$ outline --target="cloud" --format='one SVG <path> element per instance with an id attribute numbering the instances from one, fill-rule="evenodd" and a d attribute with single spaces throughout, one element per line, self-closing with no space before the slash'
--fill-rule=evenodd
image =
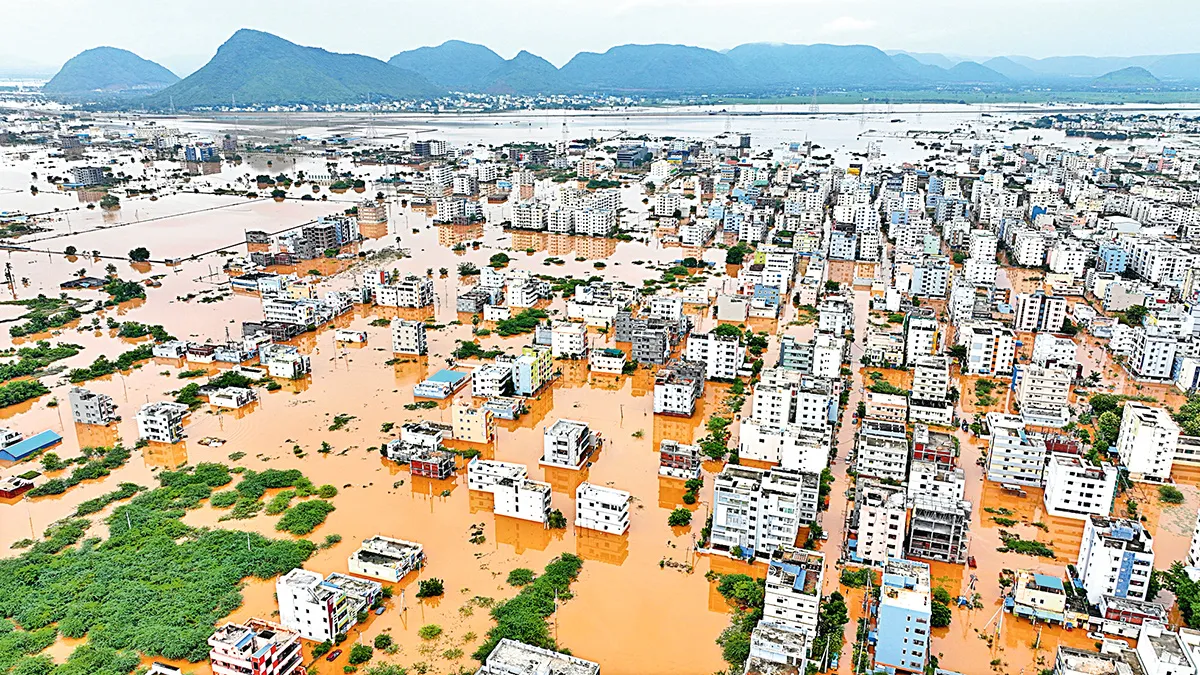
<path id="1" fill-rule="evenodd" d="M 822 24 L 821 31 L 825 33 L 839 33 L 860 32 L 872 29 L 876 26 L 876 21 L 860 19 L 849 16 L 843 16 Z"/>

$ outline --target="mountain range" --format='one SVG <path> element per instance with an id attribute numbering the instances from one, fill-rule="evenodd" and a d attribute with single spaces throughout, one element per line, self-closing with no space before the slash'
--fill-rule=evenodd
<path id="1" fill-rule="evenodd" d="M 363 103 L 371 100 L 422 99 L 436 96 L 443 91 L 418 74 L 363 55 L 334 53 L 318 48 L 301 46 L 265 32 L 241 29 L 219 47 L 213 58 L 196 72 L 151 96 L 145 102 L 147 106 L 185 108 L 221 106 L 230 104 L 267 106 L 274 105 Z"/>
<path id="2" fill-rule="evenodd" d="M 621 45 L 600 53 L 580 52 L 560 68 L 526 50 L 507 60 L 486 46 L 455 40 L 398 53 L 386 62 L 358 54 L 342 54 L 296 44 L 267 33 L 242 28 L 228 39 L 206 65 L 180 81 L 164 69 L 129 52 L 107 48 L 86 51 L 68 62 L 43 91 L 51 95 L 112 90 L 159 90 L 137 103 L 161 109 L 239 105 L 352 104 L 378 100 L 424 100 L 450 92 L 523 95 L 546 94 L 604 94 L 655 97 L 683 94 L 805 96 L 815 91 L 983 90 L 1001 92 L 1041 88 L 1088 91 L 1200 87 L 1200 54 L 1124 57 L 1057 57 L 1034 59 L 1016 55 L 977 60 L 927 53 L 887 52 L 865 45 L 751 43 L 720 51 L 678 44 Z"/>
<path id="3" fill-rule="evenodd" d="M 56 75 L 43 86 L 44 93 L 67 97 L 85 95 L 118 95 L 136 92 L 147 93 L 161 89 L 179 81 L 179 77 L 159 64 L 142 58 L 130 51 L 111 47 L 97 47 L 80 53 L 66 62 Z"/>

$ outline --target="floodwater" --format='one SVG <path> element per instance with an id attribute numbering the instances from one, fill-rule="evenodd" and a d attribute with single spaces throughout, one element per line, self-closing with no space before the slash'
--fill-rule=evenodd
<path id="1" fill-rule="evenodd" d="M 366 641 L 387 630 L 402 648 L 396 656 L 376 657 L 408 666 L 425 662 L 435 674 L 473 668 L 470 655 L 492 624 L 481 598 L 504 599 L 515 594 L 504 579 L 516 566 L 539 570 L 564 551 L 584 557 L 582 574 L 550 623 L 559 643 L 616 675 L 714 672 L 724 666 L 715 638 L 728 623 L 728 608 L 704 576 L 707 571 L 762 575 L 766 568 L 694 553 L 693 546 L 710 508 L 711 480 L 721 463 L 705 464 L 706 483 L 691 527 L 669 528 L 666 515 L 684 503 L 681 483 L 657 477 L 657 446 L 665 438 L 689 443 L 704 434 L 703 420 L 720 409 L 726 387 L 710 384 L 693 418 L 656 417 L 652 413 L 653 373 L 643 368 L 630 375 L 590 374 L 583 362 L 557 362 L 561 374 L 518 422 L 499 421 L 499 439 L 479 449 L 484 457 L 526 464 L 531 477 L 553 484 L 553 505 L 573 523 L 575 487 L 584 480 L 630 491 L 634 497 L 629 534 L 617 537 L 568 527 L 560 531 L 492 515 L 490 497 L 467 490 L 464 470 L 445 482 L 422 479 L 381 458 L 376 448 L 395 434 L 382 432 L 383 424 L 425 419 L 449 422 L 449 401 L 429 410 L 407 411 L 414 384 L 441 367 L 459 340 L 472 339 L 470 320 L 454 310 L 460 263 L 486 264 L 493 253 L 508 250 L 512 269 L 579 278 L 598 274 L 639 287 L 663 265 L 698 252 L 659 244 L 503 231 L 497 224 L 507 206 L 487 205 L 488 225 L 440 228 L 389 193 L 390 230 L 361 244 L 368 256 L 393 245 L 408 249 L 409 257 L 304 263 L 292 272 L 320 271 L 321 291 L 354 285 L 353 275 L 376 266 L 434 276 L 435 306 L 421 311 L 358 307 L 334 323 L 369 333 L 366 346 L 335 344 L 330 327 L 294 340 L 312 359 L 312 375 L 273 392 L 259 391 L 261 401 L 242 411 L 218 411 L 203 405 L 188 417 L 185 442 L 138 449 L 126 466 L 57 497 L 0 501 L 0 556 L 17 540 L 35 536 L 83 502 L 129 481 L 153 487 L 157 470 L 217 460 L 250 468 L 299 468 L 315 482 L 337 485 L 336 509 L 310 539 L 340 533 L 343 542 L 316 553 L 305 566 L 322 573 L 341 572 L 358 542 L 377 533 L 422 542 L 429 566 L 398 584 L 388 610 L 349 637 Z M 218 341 L 239 336 L 242 321 L 262 318 L 257 296 L 227 290 L 220 251 L 245 255 L 245 230 L 283 231 L 352 206 L 363 196 L 320 193 L 329 201 L 263 200 L 205 194 L 262 173 L 328 170 L 325 158 L 256 155 L 184 182 L 170 178 L 180 164 L 117 158 L 120 169 L 159 188 L 158 198 L 125 198 L 119 211 L 104 211 L 48 185 L 45 177 L 67 172 L 67 163 L 36 151 L 29 159 L 0 155 L 0 210 L 46 213 L 39 231 L 17 243 L 53 253 L 4 251 L 15 281 L 0 300 L 52 296 L 77 272 L 100 277 L 111 263 L 123 279 L 158 280 L 145 298 L 86 317 L 52 334 L 0 340 L 0 347 L 42 339 L 80 344 L 85 350 L 58 366 L 78 367 L 133 347 L 103 325 L 106 318 L 162 325 L 177 338 Z M 957 594 L 979 592 L 983 610 L 956 610 L 952 626 L 935 633 L 934 648 L 945 668 L 976 672 L 974 666 L 1000 657 L 1007 673 L 1041 666 L 1060 641 L 1087 647 L 1085 635 L 1052 628 L 1039 629 L 1007 617 L 995 639 L 1001 592 L 996 578 L 1002 568 L 1031 567 L 1056 576 L 1076 552 L 1083 523 L 1045 517 L 1037 490 L 1020 500 L 982 481 L 976 440 L 959 433 L 973 514 L 971 551 L 980 568 L 933 564 L 934 582 Z M 83 385 L 114 397 L 123 420 L 106 429 L 74 425 L 66 405 L 69 384 L 61 373 L 42 377 L 51 394 L 0 411 L 4 424 L 28 434 L 51 428 L 65 436 L 58 455 L 74 457 L 81 447 L 136 441 L 135 411 L 145 402 L 165 399 L 185 384 L 176 374 L 204 365 L 157 359 Z M 921 112 L 907 109 L 904 123 L 862 118 L 750 118 L 746 129 L 771 141 L 805 139 L 861 147 L 867 138 L 885 137 L 885 155 L 921 159 L 911 139 L 901 138 Z M 452 140 L 559 137 L 558 118 L 488 119 L 494 130 L 472 118 L 381 119 L 382 143 L 419 128 Z M 576 472 L 538 467 L 544 427 L 560 417 L 585 421 L 606 439 L 592 466 Z M 1165 568 L 1187 545 L 1199 476 L 1184 480 L 1187 505 L 1159 510 L 1154 499 L 1141 499 Z M 847 417 L 838 432 L 837 481 L 822 523 L 828 535 L 826 593 L 836 589 L 848 482 L 845 460 L 855 432 Z M 390 364 L 390 330 L 369 322 L 390 317 L 433 318 L 443 327 L 429 332 L 430 356 Z M 1053 544 L 1060 557 L 1055 561 L 997 554 L 998 528 L 982 508 L 1009 507 L 1023 522 L 1012 530 Z M 596 121 L 648 133 L 669 123 L 676 134 L 719 134 L 724 118 L 698 112 L 694 118 L 654 117 Z M 277 537 L 272 516 L 221 522 L 222 511 L 204 506 L 184 518 L 190 525 L 246 529 Z M 252 581 L 243 588 L 245 603 L 228 618 L 273 617 L 273 581 Z M 788 306 L 779 321 L 750 321 L 755 330 L 809 337 L 814 325 L 792 325 L 795 310 Z M 869 291 L 857 289 L 854 359 L 862 355 Z M 970 122 L 974 113 L 958 110 L 952 115 L 927 115 L 921 129 L 947 129 Z M 424 576 L 444 579 L 445 597 L 419 602 L 412 591 Z M 722 268 L 723 252 L 713 249 L 698 256 L 718 264 L 703 282 L 712 290 L 737 269 Z M 491 336 L 478 339 L 486 349 L 519 350 L 531 336 Z M 229 127 L 234 120 L 181 118 L 163 123 L 208 131 Z M 178 265 L 121 260 L 137 245 L 149 248 L 153 259 L 184 258 Z M 238 121 L 247 134 L 279 132 L 269 117 Z M 385 170 L 341 158 L 336 167 L 377 179 Z M 634 219 L 646 211 L 635 189 L 626 188 L 621 199 Z M 419 639 L 416 629 L 434 622 L 445 630 L 433 644 Z M 852 612 L 841 669 L 847 673 L 857 602 L 850 592 Z M 860 399 L 865 373 L 854 372 L 848 416 Z M 343 430 L 327 428 L 338 413 L 356 416 Z M 694 312 L 701 331 L 717 325 L 708 312 Z M 1097 368 L 1112 367 L 1101 347 L 1092 344 Z M 21 308 L 0 304 L 0 319 L 14 319 Z M 591 332 L 593 346 L 613 345 L 612 336 Z M 50 653 L 64 659 L 73 643 L 63 640 Z M 888 380 L 905 387 L 904 372 L 887 372 Z M 103 300 L 100 291 L 79 291 L 71 296 Z M 4 477 L 37 466 L 0 467 Z M 774 362 L 779 344 L 774 339 L 764 359 Z M 556 299 L 547 309 L 561 315 L 566 304 Z M 572 130 L 587 128 L 582 116 L 568 122 Z M 199 443 L 205 437 L 222 439 L 219 447 Z M 75 246 L 82 255 L 64 256 L 64 247 Z M 483 543 L 467 541 L 482 527 Z M 323 669 L 345 666 L 346 656 Z M 204 663 L 187 669 L 207 674 Z"/>

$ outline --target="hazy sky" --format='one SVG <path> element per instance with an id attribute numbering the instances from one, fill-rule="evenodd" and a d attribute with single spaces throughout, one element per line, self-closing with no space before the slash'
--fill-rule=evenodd
<path id="1" fill-rule="evenodd" d="M 25 0 L 0 0 L 0 72 L 39 67 L 52 71 L 81 50 L 102 45 L 121 47 L 160 63 L 183 76 L 203 65 L 231 34 L 242 26 L 270 32 L 297 43 L 343 52 L 356 52 L 385 59 L 402 50 L 458 39 L 485 44 L 507 58 L 524 48 L 560 66 L 578 51 L 602 51 L 614 45 L 633 43 L 674 43 L 724 49 L 748 42 L 870 44 L 881 48 L 984 56 L 1015 54 L 1037 57 L 1067 55 L 1122 56 L 1200 51 L 1200 2 L 1193 0 L 753 0 L 391 0 L 254 2 L 245 0 L 117 0 L 71 3 Z"/>

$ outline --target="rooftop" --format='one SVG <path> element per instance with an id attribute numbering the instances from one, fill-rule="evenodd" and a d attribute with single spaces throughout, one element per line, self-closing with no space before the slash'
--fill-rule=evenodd
<path id="1" fill-rule="evenodd" d="M 599 675 L 600 669 L 598 664 L 568 655 L 528 645 L 506 638 L 499 642 L 488 657 L 480 673 L 490 673 L 494 672 L 498 674 L 518 673 L 534 675 Z"/>

